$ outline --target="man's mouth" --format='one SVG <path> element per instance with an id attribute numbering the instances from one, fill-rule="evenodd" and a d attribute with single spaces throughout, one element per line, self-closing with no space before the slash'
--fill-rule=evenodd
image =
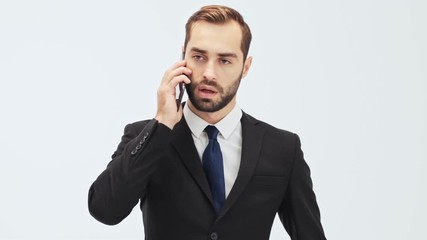
<path id="1" fill-rule="evenodd" d="M 207 93 L 214 93 L 216 92 L 211 90 L 205 89 L 201 89 L 200 91 Z"/>
<path id="2" fill-rule="evenodd" d="M 218 93 L 218 92 L 215 87 L 206 85 L 203 85 L 198 88 L 198 89 L 200 93 L 201 97 L 205 98 L 207 97 L 209 98 L 213 96 L 217 93 Z"/>
<path id="3" fill-rule="evenodd" d="M 217 93 L 217 92 L 216 88 L 215 88 L 211 86 L 201 86 L 200 85 L 199 90 L 206 93 Z"/>

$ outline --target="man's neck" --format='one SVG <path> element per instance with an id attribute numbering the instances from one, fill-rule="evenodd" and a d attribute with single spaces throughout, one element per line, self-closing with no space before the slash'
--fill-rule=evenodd
<path id="1" fill-rule="evenodd" d="M 236 104 L 235 98 L 227 105 L 223 108 L 217 111 L 213 112 L 209 112 L 201 111 L 195 108 L 191 101 L 188 101 L 188 106 L 193 113 L 207 122 L 211 124 L 215 124 L 221 120 L 230 113 Z"/>

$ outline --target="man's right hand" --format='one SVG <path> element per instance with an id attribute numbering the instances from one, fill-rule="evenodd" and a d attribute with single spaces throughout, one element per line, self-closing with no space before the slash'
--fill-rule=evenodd
<path id="1" fill-rule="evenodd" d="M 165 73 L 162 80 L 157 92 L 157 112 L 155 118 L 158 122 L 164 124 L 172 130 L 176 123 L 180 121 L 182 117 L 182 106 L 179 107 L 177 112 L 176 93 L 176 88 L 179 83 L 189 84 L 191 81 L 187 76 L 191 75 L 192 71 L 186 67 L 186 60 L 181 60 L 170 67 Z"/>

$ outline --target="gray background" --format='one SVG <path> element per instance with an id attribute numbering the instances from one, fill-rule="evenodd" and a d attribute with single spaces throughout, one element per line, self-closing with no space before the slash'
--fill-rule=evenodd
<path id="1" fill-rule="evenodd" d="M 367 239 L 378 240 L 427 239 L 425 217 L 427 213 L 426 175 L 427 145 L 427 2 L 423 0 L 295 1 L 241 1 L 215 1 L 215 3 L 231 5 L 242 13 L 251 27 L 254 37 L 250 53 L 254 58 L 252 69 L 242 83 L 238 97 L 239 104 L 245 111 L 278 127 L 298 133 L 301 137 L 306 159 L 310 166 L 326 232 L 329 239 Z M 87 212 L 87 190 L 99 173 L 104 169 L 119 141 L 126 123 L 153 117 L 155 113 L 157 87 L 165 69 L 179 59 L 184 36 L 184 25 L 190 14 L 211 1 L 97 1 L 93 0 L 63 1 L 12 1 L 2 0 L 0 4 L 0 102 L 1 109 L 0 140 L 1 155 L 0 180 L 0 239 L 143 239 L 142 219 L 138 208 L 119 225 L 112 227 L 96 222 Z M 288 239 L 280 223 L 275 221 L 271 239 Z"/>

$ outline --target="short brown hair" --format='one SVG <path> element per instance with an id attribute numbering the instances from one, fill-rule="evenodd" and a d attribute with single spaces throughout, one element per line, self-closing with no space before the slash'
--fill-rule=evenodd
<path id="1" fill-rule="evenodd" d="M 241 49 L 243 53 L 243 60 L 244 62 L 248 54 L 251 41 L 252 37 L 251 32 L 249 27 L 239 12 L 229 7 L 217 5 L 210 5 L 203 7 L 198 11 L 193 14 L 188 20 L 186 24 L 186 33 L 184 45 L 184 52 L 186 48 L 191 36 L 191 32 L 193 24 L 198 21 L 205 21 L 209 23 L 218 24 L 223 24 L 233 20 L 237 22 L 240 26 L 242 31 Z"/>

